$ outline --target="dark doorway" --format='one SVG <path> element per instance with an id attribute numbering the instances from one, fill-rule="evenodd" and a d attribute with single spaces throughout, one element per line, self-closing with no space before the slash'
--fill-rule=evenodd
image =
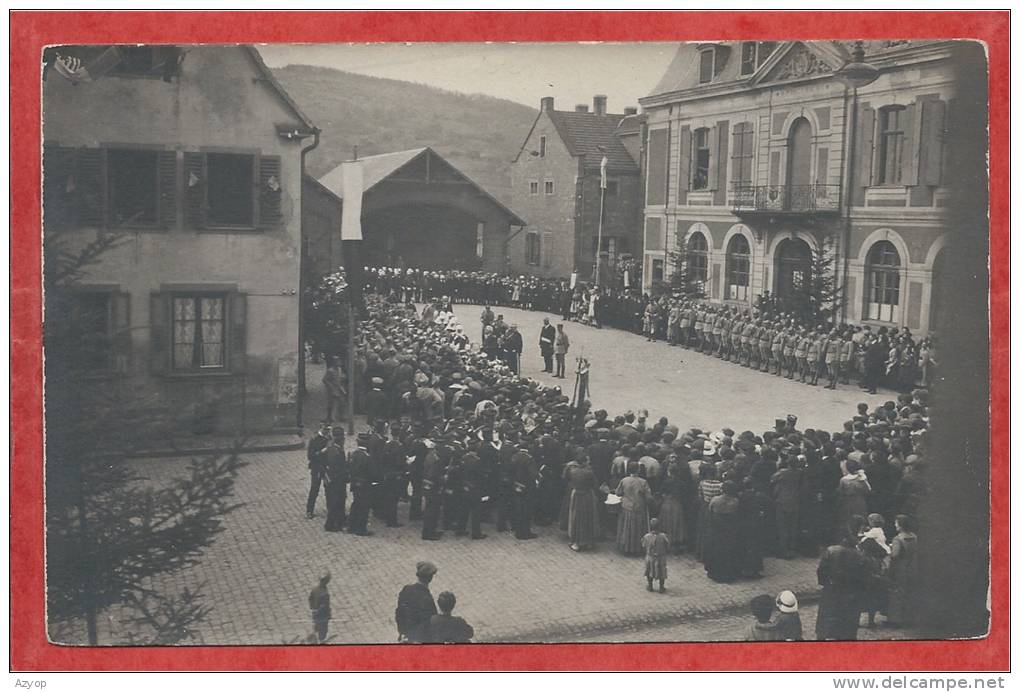
<path id="1" fill-rule="evenodd" d="M 802 294 L 810 286 L 811 262 L 811 247 L 803 240 L 794 238 L 782 240 L 775 251 L 775 295 L 780 299 L 790 299 Z"/>
<path id="2" fill-rule="evenodd" d="M 363 224 L 366 256 L 364 264 L 415 267 L 427 269 L 453 268 L 470 269 L 477 265 L 477 219 L 454 208 L 422 204 L 410 204 L 390 207 L 373 212 L 366 217 Z"/>

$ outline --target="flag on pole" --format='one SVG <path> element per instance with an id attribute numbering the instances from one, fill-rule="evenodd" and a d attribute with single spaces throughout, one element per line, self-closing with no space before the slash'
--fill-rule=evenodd
<path id="1" fill-rule="evenodd" d="M 608 158 L 604 155 L 601 160 L 600 168 L 601 178 L 601 187 L 603 190 L 607 188 L 607 174 Z"/>
<path id="2" fill-rule="evenodd" d="M 363 170 L 361 161 L 342 162 L 342 184 L 343 204 L 341 224 L 341 240 L 362 240 L 361 217 L 363 190 Z"/>

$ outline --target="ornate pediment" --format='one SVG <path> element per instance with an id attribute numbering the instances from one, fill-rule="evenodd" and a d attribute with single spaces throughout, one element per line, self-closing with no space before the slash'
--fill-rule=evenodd
<path id="1" fill-rule="evenodd" d="M 781 57 L 762 80 L 769 82 L 794 80 L 833 72 L 834 67 L 816 52 L 801 43 L 797 43 Z"/>

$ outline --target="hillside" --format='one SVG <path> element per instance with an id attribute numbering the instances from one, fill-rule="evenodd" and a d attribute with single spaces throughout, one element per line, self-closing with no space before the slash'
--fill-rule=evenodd
<path id="1" fill-rule="evenodd" d="M 538 111 L 513 102 L 482 95 L 466 95 L 408 82 L 364 76 L 323 67 L 303 65 L 289 65 L 273 71 L 285 88 L 322 132 L 320 146 L 308 155 L 307 166 L 310 174 L 318 177 L 352 155 L 355 144 L 361 156 L 427 146 L 431 147 L 505 204 L 510 200 L 509 163 L 517 153 Z"/>

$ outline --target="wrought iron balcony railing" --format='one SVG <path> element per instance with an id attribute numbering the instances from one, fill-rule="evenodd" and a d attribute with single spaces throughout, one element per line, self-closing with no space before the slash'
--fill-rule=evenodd
<path id="1" fill-rule="evenodd" d="M 840 191 L 838 185 L 773 185 L 742 187 L 733 188 L 729 196 L 734 213 L 800 214 L 817 213 L 838 213 L 840 208 Z"/>

